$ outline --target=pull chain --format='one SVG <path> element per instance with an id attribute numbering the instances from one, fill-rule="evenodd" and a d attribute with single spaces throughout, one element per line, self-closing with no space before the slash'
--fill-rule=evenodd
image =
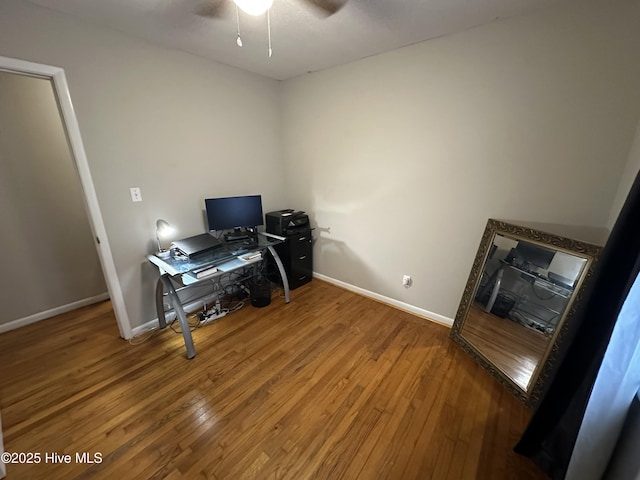
<path id="1" fill-rule="evenodd" d="M 236 3 L 236 11 L 237 31 L 237 36 L 236 43 L 238 47 L 242 47 L 243 45 L 240 33 L 239 10 L 237 4 Z"/>
<path id="2" fill-rule="evenodd" d="M 272 56 L 271 34 L 270 15 L 270 10 L 271 9 L 267 10 L 267 20 L 268 40 L 268 55 L 270 59 Z"/>

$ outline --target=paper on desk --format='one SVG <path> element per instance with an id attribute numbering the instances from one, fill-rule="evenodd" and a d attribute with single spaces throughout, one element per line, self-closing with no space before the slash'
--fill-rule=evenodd
<path id="1" fill-rule="evenodd" d="M 238 258 L 232 260 L 217 266 L 218 270 L 224 272 L 230 271 L 241 267 L 247 265 L 248 262 L 243 261 Z"/>

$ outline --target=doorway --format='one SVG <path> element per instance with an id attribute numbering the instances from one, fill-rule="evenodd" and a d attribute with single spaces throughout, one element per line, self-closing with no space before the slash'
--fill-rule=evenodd
<path id="1" fill-rule="evenodd" d="M 66 141 L 76 183 L 79 179 L 78 195 L 82 201 L 89 225 L 85 233 L 85 240 L 92 242 L 95 250 L 86 255 L 97 254 L 98 264 L 94 269 L 94 274 L 101 269 L 108 293 L 111 300 L 121 337 L 127 339 L 133 337 L 120 286 L 102 218 L 75 114 L 71 102 L 68 88 L 63 70 L 57 67 L 32 63 L 0 56 L 0 70 L 13 76 L 41 81 L 53 92 L 63 132 L 63 141 Z M 43 243 L 50 251 L 55 252 L 55 248 L 65 248 L 63 241 L 60 245 L 50 245 L 46 243 L 49 239 L 48 231 L 56 225 L 55 218 L 51 221 L 43 221 L 43 228 L 39 230 L 37 225 L 28 225 L 25 234 L 32 235 L 37 232 L 35 241 Z M 40 265 L 42 260 L 31 265 L 26 262 L 24 266 L 32 272 L 38 272 L 38 267 L 42 267 L 41 273 L 45 276 L 47 268 L 56 268 L 49 265 Z M 66 185 L 56 185 L 55 168 L 52 168 L 50 178 L 52 185 L 40 185 L 39 187 L 64 189 Z M 42 139 L 29 137 L 29 132 L 23 127 L 24 138 L 30 138 L 30 142 L 35 143 Z M 25 289 L 29 288 L 28 284 L 18 279 Z M 21 298 L 22 302 L 29 301 L 28 296 Z M 20 225 L 16 218 L 11 225 Z M 57 288 L 52 279 L 45 279 Z M 34 192 L 33 202 L 38 202 Z M 15 246 L 20 247 L 20 242 L 14 242 Z M 75 282 L 72 275 L 69 282 Z M 31 168 L 40 168 L 32 164 Z M 80 257 L 76 262 L 83 262 Z M 84 275 L 81 268 L 79 275 Z M 91 274 L 87 268 L 86 274 Z M 34 249 L 33 243 L 29 248 Z M 54 194 L 51 198 L 57 198 Z"/>

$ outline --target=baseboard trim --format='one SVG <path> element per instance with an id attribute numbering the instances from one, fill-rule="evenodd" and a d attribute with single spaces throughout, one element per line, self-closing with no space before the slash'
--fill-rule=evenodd
<path id="1" fill-rule="evenodd" d="M 74 302 L 48 310 L 32 315 L 11 321 L 0 325 L 0 333 L 12 330 L 64 313 L 92 304 L 109 299 L 109 295 L 106 291 L 105 293 L 90 297 Z"/>
<path id="2" fill-rule="evenodd" d="M 453 319 L 444 316 L 382 295 L 370 291 L 316 272 L 313 272 L 313 277 L 319 279 L 378 301 L 415 315 L 425 319 L 442 325 L 450 328 L 453 324 Z"/>

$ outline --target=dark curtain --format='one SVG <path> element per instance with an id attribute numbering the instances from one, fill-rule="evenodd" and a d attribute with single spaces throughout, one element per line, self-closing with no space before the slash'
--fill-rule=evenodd
<path id="1" fill-rule="evenodd" d="M 640 269 L 640 173 L 636 178 L 607 243 L 601 254 L 590 288 L 578 309 L 572 323 L 571 331 L 560 353 L 561 361 L 550 384 L 538 405 L 526 429 L 514 450 L 530 458 L 554 479 L 561 479 L 565 476 L 589 398 L 593 386 L 620 310 Z"/>

